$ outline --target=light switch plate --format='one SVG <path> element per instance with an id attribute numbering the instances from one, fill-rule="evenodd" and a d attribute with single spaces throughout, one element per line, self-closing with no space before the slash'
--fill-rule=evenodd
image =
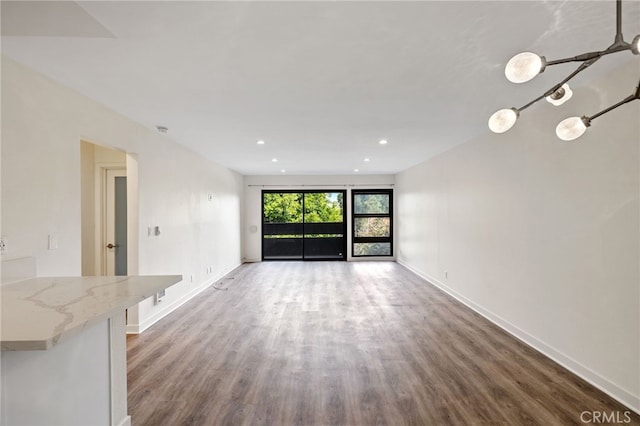
<path id="1" fill-rule="evenodd" d="M 50 250 L 54 250 L 58 249 L 58 239 L 57 235 L 53 234 L 50 234 L 48 237 L 48 249 Z"/>

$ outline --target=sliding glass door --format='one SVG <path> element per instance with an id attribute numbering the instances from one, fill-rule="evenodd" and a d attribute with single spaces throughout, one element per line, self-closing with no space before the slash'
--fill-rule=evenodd
<path id="1" fill-rule="evenodd" d="M 263 191 L 262 258 L 268 260 L 346 260 L 346 231 L 345 227 L 346 217 L 344 203 L 346 191 Z"/>

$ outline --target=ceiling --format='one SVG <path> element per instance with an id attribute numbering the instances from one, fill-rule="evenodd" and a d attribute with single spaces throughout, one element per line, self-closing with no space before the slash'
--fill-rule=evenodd
<path id="1" fill-rule="evenodd" d="M 348 174 L 394 174 L 489 131 L 486 119 L 498 108 L 525 105 L 572 71 L 577 64 L 551 66 L 543 75 L 526 85 L 515 85 L 504 79 L 503 66 L 513 54 L 529 49 L 552 60 L 609 47 L 615 33 L 615 1 L 279 1 L 172 1 L 2 2 L 2 53 L 150 128 L 165 126 L 169 129 L 167 136 L 216 162 L 244 174 Z M 613 68 L 638 58 L 624 51 L 599 62 L 573 80 L 574 92 L 592 79 Z M 628 42 L 640 31 L 640 1 L 623 2 L 623 32 Z M 631 93 L 636 82 L 629 82 L 629 93 L 621 93 L 621 98 Z M 543 101 L 534 108 L 553 108 Z"/>

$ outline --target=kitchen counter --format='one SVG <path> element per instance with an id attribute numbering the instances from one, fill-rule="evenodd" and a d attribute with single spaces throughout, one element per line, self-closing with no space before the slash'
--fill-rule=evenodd
<path id="1" fill-rule="evenodd" d="M 44 277 L 23 279 L 0 286 L 1 299 L 1 346 L 3 351 L 0 360 L 2 382 L 0 426 L 20 425 L 41 425 L 58 426 L 81 425 L 108 426 L 131 426 L 131 419 L 127 412 L 127 366 L 125 310 L 130 307 L 182 280 L 180 275 L 151 276 Z"/>
<path id="2" fill-rule="evenodd" d="M 136 304 L 162 290 L 182 280 L 181 275 L 165 275 L 167 276 L 51 277 L 32 278 L 0 287 L 2 317 L 0 337 L 2 350 L 22 351 L 27 350 L 46 350 L 97 323 Z"/>

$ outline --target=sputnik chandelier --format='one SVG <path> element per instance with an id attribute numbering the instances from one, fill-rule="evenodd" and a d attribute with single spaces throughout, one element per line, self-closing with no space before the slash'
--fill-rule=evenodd
<path id="1" fill-rule="evenodd" d="M 572 57 L 550 61 L 544 57 L 531 52 L 520 53 L 511 58 L 505 67 L 505 74 L 508 80 L 515 83 L 525 83 L 544 71 L 547 66 L 571 62 L 581 62 L 577 69 L 542 95 L 521 107 L 502 109 L 494 113 L 489 120 L 489 128 L 496 133 L 504 133 L 513 127 L 522 111 L 544 98 L 553 105 L 558 106 L 570 99 L 572 95 L 572 91 L 567 83 L 575 76 L 606 55 L 629 50 L 635 55 L 639 54 L 640 35 L 636 35 L 631 43 L 625 42 L 621 31 L 622 23 L 622 0 L 616 0 L 616 33 L 614 43 L 605 50 L 585 53 Z M 634 100 L 640 99 L 640 81 L 634 93 L 617 103 L 591 116 L 571 117 L 560 122 L 556 128 L 556 133 L 559 138 L 566 141 L 574 140 L 583 135 L 594 119 L 618 107 Z"/>

